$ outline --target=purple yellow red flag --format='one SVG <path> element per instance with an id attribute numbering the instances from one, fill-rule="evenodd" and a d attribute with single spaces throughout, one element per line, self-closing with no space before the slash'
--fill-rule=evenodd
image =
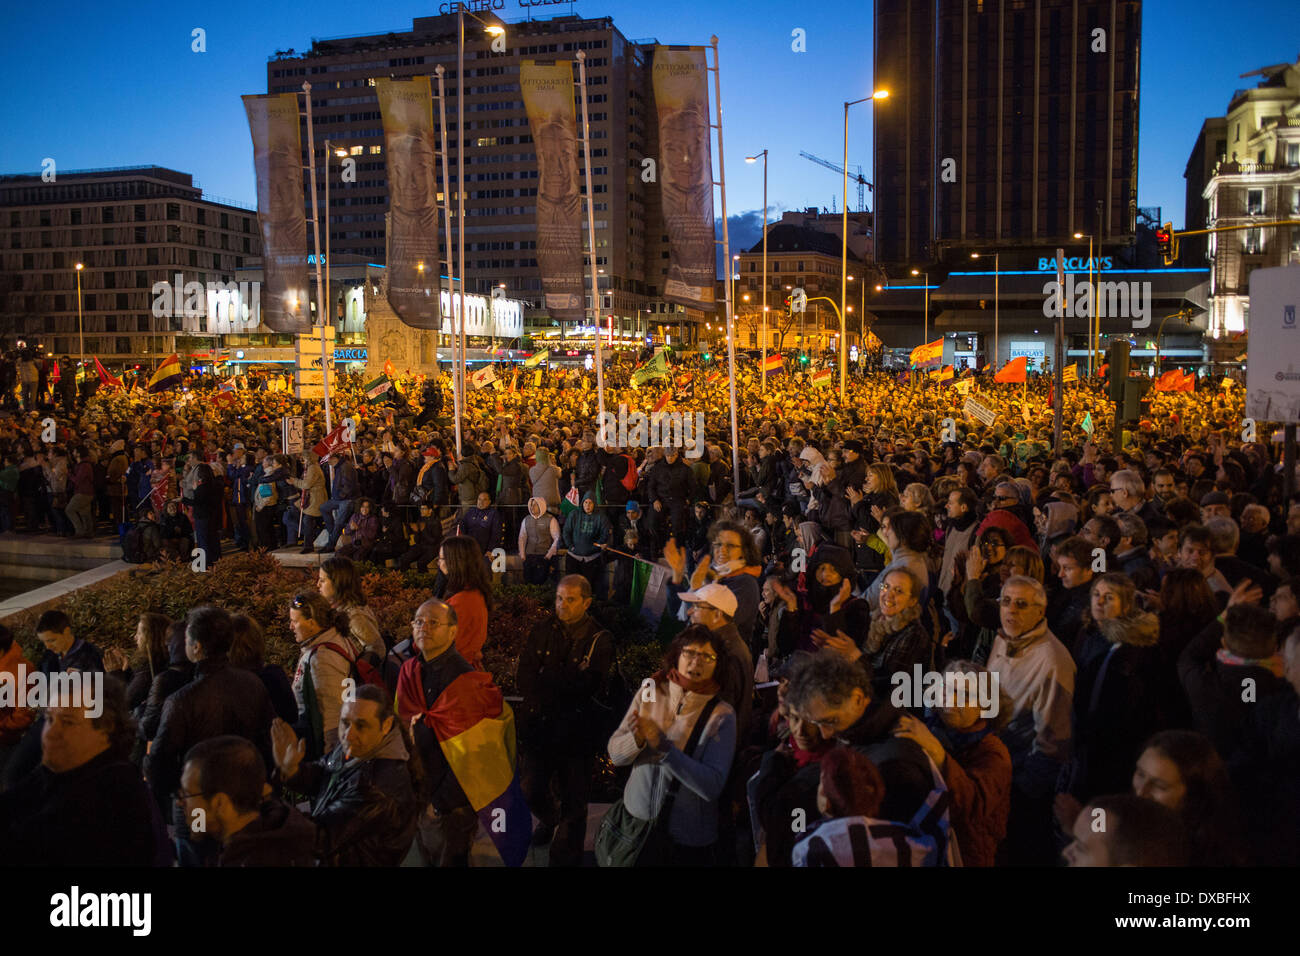
<path id="1" fill-rule="evenodd" d="M 784 359 L 782 355 L 778 353 L 773 355 L 768 356 L 762 364 L 763 371 L 770 373 L 779 370 L 783 368 Z"/>
<path id="2" fill-rule="evenodd" d="M 938 367 L 942 364 L 943 338 L 914 348 L 910 355 L 910 367 L 914 369 L 923 369 Z"/>

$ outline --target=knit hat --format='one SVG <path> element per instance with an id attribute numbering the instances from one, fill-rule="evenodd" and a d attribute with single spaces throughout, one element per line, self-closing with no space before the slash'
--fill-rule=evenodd
<path id="1" fill-rule="evenodd" d="M 628 512 L 640 511 L 640 507 L 638 502 L 634 500 L 629 500 L 626 504 L 625 511 Z"/>

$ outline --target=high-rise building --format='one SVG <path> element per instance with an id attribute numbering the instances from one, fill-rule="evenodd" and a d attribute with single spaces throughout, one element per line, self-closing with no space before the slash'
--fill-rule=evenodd
<path id="1" fill-rule="evenodd" d="M 1129 243 L 1133 236 L 1137 203 L 1140 0 L 875 0 L 874 83 L 891 97 L 874 105 L 876 254 L 892 273 L 904 275 L 917 264 L 954 264 L 967 258 L 971 249 L 1038 249 L 1073 243 L 1076 231 L 1095 236 L 1101 249 Z"/>
<path id="2" fill-rule="evenodd" d="M 85 353 L 121 363 L 152 361 L 172 351 L 206 350 L 211 341 L 186 334 L 209 332 L 220 308 L 211 287 L 230 284 L 247 259 L 261 256 L 261 238 L 255 211 L 230 202 L 205 199 L 189 174 L 154 166 L 131 168 L 58 171 L 49 182 L 39 173 L 0 176 L 0 338 L 10 345 L 21 340 L 52 353 L 78 355 L 84 338 Z M 158 315 L 156 283 L 168 283 L 169 306 Z M 78 314 L 77 263 L 81 263 L 81 319 Z M 182 296 L 171 296 L 179 274 Z M 183 286 L 191 283 L 192 296 L 187 304 Z"/>
<path id="3" fill-rule="evenodd" d="M 1268 66 L 1245 75 L 1261 77 L 1256 87 L 1234 92 L 1225 117 L 1208 119 L 1187 163 L 1188 201 L 1185 224 L 1188 229 L 1240 226 L 1248 227 L 1207 236 L 1204 243 L 1180 242 L 1183 262 L 1191 266 L 1209 265 L 1211 272 L 1210 338 L 1224 346 L 1214 357 L 1219 361 L 1228 361 L 1244 350 L 1241 342 L 1230 342 L 1226 337 L 1249 329 L 1249 279 L 1253 269 L 1300 264 L 1300 226 L 1255 226 L 1251 224 L 1300 219 L 1300 61 Z"/>
<path id="4" fill-rule="evenodd" d="M 465 129 L 456 135 L 458 17 L 453 14 L 413 19 L 411 31 L 313 41 L 308 52 L 276 51 L 267 66 L 267 88 L 270 93 L 301 92 L 303 80 L 311 82 L 318 169 L 330 175 L 329 246 L 335 262 L 385 262 L 385 216 L 388 204 L 383 128 L 374 85 L 375 78 L 432 75 L 439 64 L 444 67 L 454 246 L 459 226 L 454 220 L 457 151 L 464 151 L 466 289 L 483 295 L 503 285 L 508 296 L 529 302 L 528 325 L 546 325 L 536 247 L 537 159 L 519 86 L 519 70 L 522 60 L 555 61 L 586 51 L 597 268 L 603 326 L 612 314 L 615 331 L 644 332 L 682 310 L 661 300 L 669 259 L 656 187 L 642 180 L 642 159 L 659 155 L 651 81 L 649 42 L 629 42 L 608 18 L 560 17 L 507 24 L 503 53 L 492 50 L 492 38 L 475 18 L 465 17 Z M 356 161 L 355 183 L 342 180 L 339 157 L 324 157 L 325 141 Z M 435 141 L 440 142 L 439 112 L 434 102 Z M 441 202 L 442 173 L 436 181 Z"/>

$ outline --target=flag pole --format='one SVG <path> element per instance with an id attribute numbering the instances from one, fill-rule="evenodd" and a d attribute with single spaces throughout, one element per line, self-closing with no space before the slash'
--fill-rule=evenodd
<path id="1" fill-rule="evenodd" d="M 310 82 L 304 80 L 303 91 L 305 103 L 308 144 L 310 188 L 313 196 L 313 245 L 315 252 L 316 277 L 322 356 L 322 376 L 324 400 L 325 428 L 327 435 L 332 429 L 329 390 L 329 372 L 326 354 L 326 338 L 325 331 L 328 319 L 320 249 L 320 204 L 317 198 L 317 184 L 314 148 L 314 137 Z"/>
<path id="2" fill-rule="evenodd" d="M 592 316 L 595 344 L 595 356 L 599 420 L 605 422 L 605 412 L 603 382 L 603 356 L 601 344 L 600 315 L 596 244 L 594 221 L 594 197 L 592 181 L 588 99 L 585 66 L 586 53 L 580 50 L 576 53 L 579 69 L 579 86 L 581 91 L 584 167 L 590 258 Z"/>

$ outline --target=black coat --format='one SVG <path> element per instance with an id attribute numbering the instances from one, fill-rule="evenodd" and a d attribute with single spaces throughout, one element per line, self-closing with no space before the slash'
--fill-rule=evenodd
<path id="1" fill-rule="evenodd" d="M 658 462 L 649 470 L 647 481 L 647 492 L 652 506 L 655 501 L 663 502 L 663 508 L 683 508 L 687 506 L 693 485 L 693 476 L 690 467 L 679 457 L 672 465 L 665 459 Z"/>
<path id="2" fill-rule="evenodd" d="M 114 867 L 155 865 L 165 840 L 160 820 L 136 766 L 106 751 L 79 767 L 63 773 L 53 773 L 42 765 L 21 779 L 12 790 L 0 795 L 0 860 L 11 866 Z"/>
<path id="3" fill-rule="evenodd" d="M 420 806 L 397 723 L 380 746 L 378 755 L 362 760 L 346 760 L 341 742 L 325 759 L 303 763 L 285 785 L 312 796 L 311 818 L 317 829 L 317 857 L 324 866 L 397 866 L 402 862 L 414 839 Z"/>
<path id="4" fill-rule="evenodd" d="M 1222 642 L 1223 626 L 1216 621 L 1209 625 L 1184 648 L 1177 663 L 1178 672 L 1198 730 L 1212 740 L 1221 757 L 1231 759 L 1239 747 L 1243 726 L 1249 714 L 1271 695 L 1285 691 L 1287 684 L 1267 669 L 1259 666 L 1225 664 L 1217 660 L 1217 652 Z M 1246 678 L 1254 681 L 1255 701 L 1243 702 L 1243 682 Z"/>
<path id="5" fill-rule="evenodd" d="M 613 638 L 589 615 L 571 627 L 565 627 L 555 616 L 549 616 L 533 628 L 519 658 L 516 682 L 523 699 L 517 711 L 520 736 L 527 748 L 560 748 L 573 753 L 597 753 L 608 739 L 600 740 L 591 732 L 595 723 L 593 696 L 601 691 L 614 659 Z M 581 667 L 590 652 L 589 666 Z"/>
<path id="6" fill-rule="evenodd" d="M 258 676 L 246 670 L 230 667 L 224 656 L 202 660 L 196 665 L 194 679 L 171 695 L 163 705 L 161 721 L 151 749 L 145 760 L 145 773 L 162 808 L 169 806 L 180 781 L 185 754 L 195 744 L 213 737 L 231 734 L 244 737 L 256 745 L 266 760 L 268 771 L 273 767 L 270 743 L 270 726 L 275 715 L 268 692 Z"/>

